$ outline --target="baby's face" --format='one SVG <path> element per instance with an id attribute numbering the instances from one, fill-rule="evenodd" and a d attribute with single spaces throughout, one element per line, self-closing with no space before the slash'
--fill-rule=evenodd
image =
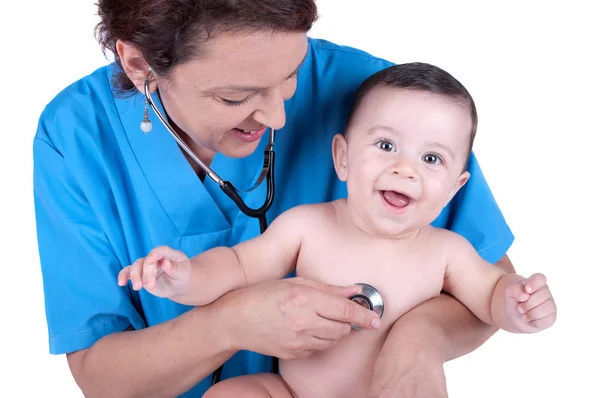
<path id="1" fill-rule="evenodd" d="M 422 91 L 380 87 L 369 93 L 362 103 L 345 138 L 337 135 L 334 144 L 334 157 L 339 177 L 347 181 L 349 206 L 354 222 L 367 233 L 385 237 L 401 237 L 409 235 L 433 221 L 470 176 L 464 170 L 472 123 L 468 107 L 443 96 Z"/>

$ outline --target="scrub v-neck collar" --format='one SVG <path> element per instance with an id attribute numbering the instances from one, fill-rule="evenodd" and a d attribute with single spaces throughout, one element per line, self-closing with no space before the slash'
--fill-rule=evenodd
<path id="1" fill-rule="evenodd" d="M 144 100 L 140 93 L 126 99 L 114 99 L 126 135 L 139 165 L 154 194 L 175 226 L 183 236 L 209 233 L 230 229 L 241 212 L 210 178 L 206 177 L 204 183 L 200 180 L 178 145 L 150 108 L 149 115 L 153 126 L 151 132 L 144 134 L 140 128 L 144 110 Z M 240 159 L 233 159 L 217 153 L 212 161 L 211 168 L 225 180 L 231 181 L 236 187 L 245 188 L 251 185 L 262 169 L 263 150 L 268 140 L 268 134 L 264 135 L 258 148 L 250 156 Z M 264 182 L 261 187 L 249 194 L 241 193 L 241 197 L 249 201 L 251 206 L 264 197 Z M 164 110 L 155 92 L 152 98 L 164 116 Z"/>

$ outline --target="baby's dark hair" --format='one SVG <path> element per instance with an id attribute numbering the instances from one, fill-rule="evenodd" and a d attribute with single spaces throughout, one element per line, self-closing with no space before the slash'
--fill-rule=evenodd
<path id="1" fill-rule="evenodd" d="M 477 113 L 474 101 L 465 87 L 449 73 L 438 67 L 425 63 L 407 63 L 386 68 L 372 75 L 363 82 L 355 95 L 354 101 L 350 109 L 346 127 L 347 132 L 363 100 L 370 92 L 379 87 L 388 87 L 435 93 L 453 99 L 462 105 L 466 105 L 470 110 L 472 124 L 469 142 L 467 148 L 467 158 L 471 151 L 476 133 L 478 121 Z"/>

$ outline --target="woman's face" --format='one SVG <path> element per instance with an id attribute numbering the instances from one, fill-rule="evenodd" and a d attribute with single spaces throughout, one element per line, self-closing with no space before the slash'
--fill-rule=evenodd
<path id="1" fill-rule="evenodd" d="M 175 67 L 169 79 L 159 80 L 158 85 L 163 105 L 171 120 L 200 147 L 207 152 L 219 152 L 230 157 L 246 157 L 254 151 L 267 127 L 280 130 L 285 124 L 284 101 L 292 97 L 296 88 L 296 73 L 307 52 L 307 38 L 305 33 L 239 32 L 218 34 L 204 44 L 202 55 L 197 59 Z"/>

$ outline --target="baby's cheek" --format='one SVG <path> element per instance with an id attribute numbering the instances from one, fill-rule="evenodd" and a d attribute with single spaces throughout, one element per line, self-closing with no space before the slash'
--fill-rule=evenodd
<path id="1" fill-rule="evenodd" d="M 432 187 L 423 191 L 423 199 L 425 199 L 421 201 L 421 206 L 423 213 L 423 218 L 429 223 L 433 222 L 440 214 L 443 210 L 447 203 L 450 193 L 451 192 L 442 187 Z"/>

